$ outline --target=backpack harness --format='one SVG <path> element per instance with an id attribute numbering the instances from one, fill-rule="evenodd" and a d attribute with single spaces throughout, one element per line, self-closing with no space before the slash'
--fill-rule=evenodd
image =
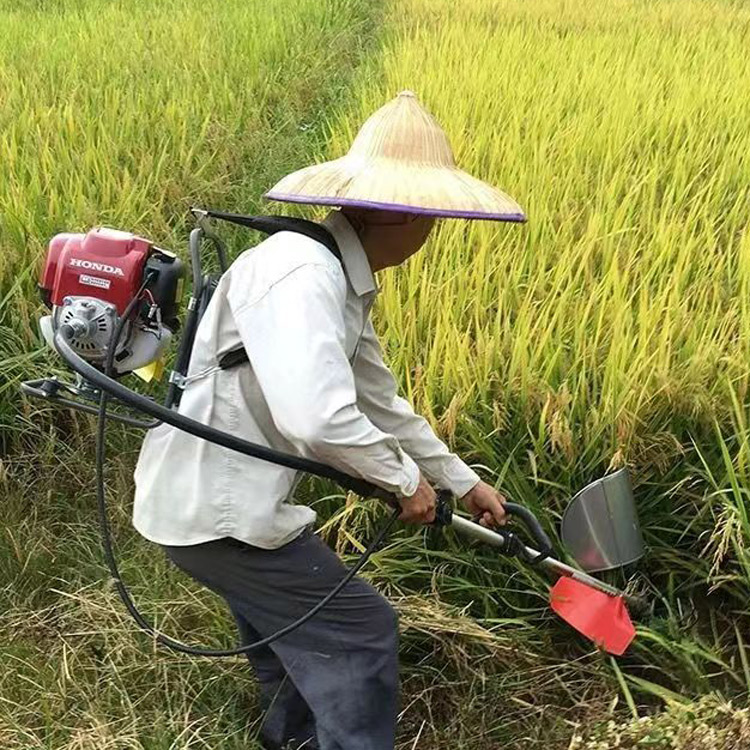
<path id="1" fill-rule="evenodd" d="M 261 216 L 252 216 L 201 209 L 199 215 L 221 220 L 271 235 L 281 231 L 292 231 L 311 238 L 322 244 L 342 263 L 341 252 L 331 232 L 321 224 L 301 218 L 277 215 Z M 183 345 L 178 353 L 176 366 L 170 377 L 171 389 L 177 403 L 179 403 L 182 388 L 193 378 L 186 375 L 198 322 L 206 309 L 220 278 L 220 274 L 207 274 L 202 280 L 197 298 L 191 299 L 183 337 Z M 243 364 L 249 361 L 246 349 L 242 346 L 224 353 L 218 360 L 218 367 L 224 370 Z M 205 373 L 196 373 L 197 377 Z"/>

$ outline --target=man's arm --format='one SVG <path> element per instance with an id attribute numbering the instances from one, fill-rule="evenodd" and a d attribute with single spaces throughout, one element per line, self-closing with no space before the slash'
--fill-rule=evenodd
<path id="1" fill-rule="evenodd" d="M 506 498 L 485 482 L 437 437 L 427 421 L 421 416 L 416 414 L 408 401 L 398 395 L 395 378 L 383 359 L 380 345 L 370 320 L 368 319 L 353 366 L 360 409 L 380 428 L 396 436 L 401 446 L 416 462 L 422 472 L 433 484 L 451 491 L 453 495 L 461 499 L 471 513 L 481 517 L 480 522 L 484 525 L 505 524 L 505 514 L 502 504 Z"/>
<path id="2" fill-rule="evenodd" d="M 402 497 L 416 493 L 420 479 L 419 467 L 401 447 L 396 437 L 378 428 L 358 409 L 353 372 L 343 347 L 345 332 L 343 316 L 344 282 L 327 264 L 309 262 L 301 265 L 279 280 L 258 299 L 248 300 L 240 279 L 230 291 L 228 298 L 239 333 L 277 429 L 304 455 L 371 482 Z"/>

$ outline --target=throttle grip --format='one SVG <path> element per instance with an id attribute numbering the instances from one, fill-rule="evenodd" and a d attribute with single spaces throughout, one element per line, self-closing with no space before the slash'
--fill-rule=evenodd
<path id="1" fill-rule="evenodd" d="M 453 495 L 451 491 L 442 489 L 436 489 L 436 508 L 435 519 L 431 525 L 439 527 L 451 525 L 453 514 L 451 503 Z"/>

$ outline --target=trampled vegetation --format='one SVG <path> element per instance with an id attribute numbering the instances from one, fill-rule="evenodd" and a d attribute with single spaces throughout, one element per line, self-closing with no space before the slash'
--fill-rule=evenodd
<path id="1" fill-rule="evenodd" d="M 256 729 L 251 675 L 241 660 L 208 663 L 156 650 L 134 628 L 106 580 L 98 545 L 92 481 L 92 421 L 18 400 L 18 381 L 60 366 L 36 341 L 35 273 L 46 242 L 54 232 L 102 224 L 135 230 L 183 253 L 189 204 L 320 217 L 323 211 L 262 205 L 258 196 L 282 174 L 318 159 L 342 155 L 364 117 L 405 87 L 413 90 L 446 128 L 461 167 L 509 191 L 528 212 L 526 226 L 443 220 L 422 252 L 382 281 L 375 324 L 406 394 L 456 450 L 516 500 L 532 507 L 552 530 L 574 490 L 614 466 L 630 466 L 649 553 L 635 578 L 657 603 L 628 656 L 616 661 L 593 650 L 546 610 L 546 577 L 434 532 L 402 528 L 377 555 L 366 574 L 396 602 L 402 616 L 404 677 L 402 748 L 569 747 L 607 747 L 619 733 L 635 747 L 677 748 L 675 726 L 698 747 L 741 747 L 748 719 L 723 703 L 747 704 L 750 564 L 748 389 L 750 353 L 750 123 L 744 94 L 750 86 L 750 10 L 730 1 L 591 2 L 554 0 L 394 0 L 383 7 L 367 2 L 88 2 L 7 4 L 0 14 L 0 342 L 3 371 L 0 392 L 7 527 L 0 543 L 0 745 L 11 748 L 248 747 Z M 108 486 L 124 575 L 159 626 L 193 642 L 232 643 L 235 635 L 222 605 L 174 572 L 129 526 L 132 467 L 139 433 L 112 427 Z M 329 540 L 344 556 L 358 551 L 384 511 L 317 482 L 308 489 Z M 626 720 L 666 708 L 670 711 L 650 724 L 625 725 Z M 236 252 L 250 241 L 246 234 L 228 233 Z"/>

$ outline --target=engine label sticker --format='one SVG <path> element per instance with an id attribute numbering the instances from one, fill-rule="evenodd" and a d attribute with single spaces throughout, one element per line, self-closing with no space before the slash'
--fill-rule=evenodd
<path id="1" fill-rule="evenodd" d="M 111 280 L 104 278 L 81 274 L 79 277 L 79 283 L 104 289 L 110 289 Z"/>

